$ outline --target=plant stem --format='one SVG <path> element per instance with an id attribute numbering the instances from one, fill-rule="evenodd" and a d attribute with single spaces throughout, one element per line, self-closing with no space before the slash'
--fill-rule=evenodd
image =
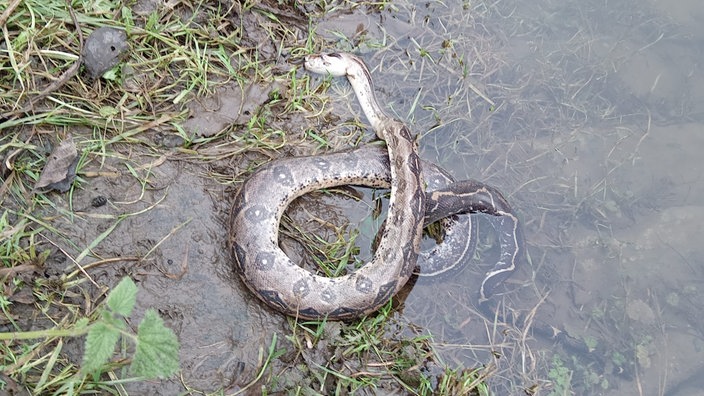
<path id="1" fill-rule="evenodd" d="M 14 332 L 0 333 L 0 340 L 22 340 L 42 338 L 63 337 L 74 337 L 83 335 L 87 333 L 90 327 L 89 325 L 88 327 L 65 329 L 60 329 L 56 328 L 44 330 L 21 332 Z"/>

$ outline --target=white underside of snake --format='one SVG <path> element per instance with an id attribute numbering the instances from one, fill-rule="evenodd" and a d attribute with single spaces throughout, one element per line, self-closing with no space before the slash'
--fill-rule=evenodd
<path id="1" fill-rule="evenodd" d="M 249 289 L 270 306 L 288 315 L 312 319 L 349 319 L 365 315 L 378 309 L 400 290 L 412 275 L 416 266 L 424 224 L 459 213 L 482 212 L 502 216 L 498 229 L 502 246 L 501 258 L 481 284 L 479 295 L 483 300 L 494 285 L 512 273 L 523 248 L 518 222 L 506 201 L 497 190 L 475 181 L 454 182 L 444 171 L 433 165 L 421 162 L 413 136 L 403 123 L 386 115 L 376 101 L 369 71 L 360 59 L 350 54 L 333 53 L 307 56 L 305 63 L 306 69 L 313 72 L 348 77 L 366 116 L 377 136 L 386 142 L 386 150 L 374 145 L 350 151 L 309 157 L 296 157 L 275 161 L 261 168 L 242 184 L 234 202 L 230 220 L 230 241 L 236 262 L 236 270 Z M 390 188 L 389 207 L 385 226 L 371 261 L 350 274 L 334 278 L 316 275 L 300 267 L 278 247 L 279 222 L 286 208 L 295 198 L 312 191 L 341 185 L 356 185 Z M 445 271 L 474 249 L 473 227 L 469 214 L 446 221 L 446 242 L 420 255 L 426 273 L 433 274 Z"/>

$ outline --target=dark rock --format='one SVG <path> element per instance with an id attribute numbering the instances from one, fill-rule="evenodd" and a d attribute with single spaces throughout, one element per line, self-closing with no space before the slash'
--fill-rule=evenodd
<path id="1" fill-rule="evenodd" d="M 91 204 L 92 206 L 97 208 L 98 207 L 104 206 L 108 201 L 106 197 L 102 195 L 100 195 L 95 197 L 91 200 Z"/>
<path id="2" fill-rule="evenodd" d="M 105 26 L 94 31 L 88 37 L 85 43 L 82 53 L 83 59 L 83 63 L 89 76 L 94 79 L 100 77 L 107 71 L 119 63 L 122 55 L 128 48 L 127 37 L 125 31 L 115 28 Z"/>

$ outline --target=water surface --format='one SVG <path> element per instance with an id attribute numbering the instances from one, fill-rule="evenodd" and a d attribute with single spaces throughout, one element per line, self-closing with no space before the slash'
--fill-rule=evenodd
<path id="1" fill-rule="evenodd" d="M 480 220 L 482 245 L 472 265 L 454 279 L 415 286 L 405 302 L 404 319 L 429 330 L 446 359 L 469 365 L 486 363 L 491 351 L 499 352 L 497 394 L 513 394 L 549 378 L 552 382 L 546 394 L 652 394 L 683 395 L 698 394 L 704 372 L 704 327 L 700 313 L 704 285 L 701 238 L 704 221 L 704 187 L 701 152 L 704 147 L 704 79 L 701 62 L 704 54 L 701 6 L 695 1 L 663 2 L 546 1 L 449 4 L 437 2 L 400 3 L 379 15 L 354 14 L 335 17 L 320 24 L 319 33 L 333 37 L 358 35 L 359 43 L 339 42 L 360 53 L 371 66 L 384 102 L 419 135 L 423 157 L 446 167 L 457 179 L 476 178 L 502 189 L 523 220 L 531 261 L 506 283 L 494 302 L 513 322 L 505 329 L 490 328 L 477 318 L 472 298 L 482 274 L 495 256 L 491 228 Z"/>

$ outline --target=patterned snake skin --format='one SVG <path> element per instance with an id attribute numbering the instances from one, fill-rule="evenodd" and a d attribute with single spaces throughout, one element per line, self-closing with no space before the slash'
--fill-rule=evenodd
<path id="1" fill-rule="evenodd" d="M 501 220 L 497 228 L 502 249 L 500 260 L 483 280 L 479 293 L 480 300 L 486 298 L 495 285 L 511 274 L 523 252 L 523 241 L 518 222 L 509 205 L 498 190 L 472 180 L 456 182 L 440 167 L 420 161 L 413 136 L 404 124 L 388 116 L 381 110 L 374 97 L 370 73 L 363 62 L 351 54 L 334 54 L 309 55 L 306 60 L 306 68 L 315 72 L 347 77 L 352 85 L 366 115 L 378 137 L 386 141 L 386 150 L 379 146 L 369 145 L 354 150 L 316 156 L 281 159 L 262 167 L 243 183 L 235 199 L 230 218 L 230 243 L 236 262 L 236 270 L 249 289 L 268 305 L 288 315 L 311 319 L 351 319 L 374 312 L 396 294 L 412 275 L 420 252 L 421 275 L 434 275 L 451 270 L 473 253 L 476 240 L 470 215 L 453 216 L 457 214 L 481 212 L 499 216 Z M 371 261 L 352 273 L 336 278 L 330 278 L 313 274 L 294 263 L 278 246 L 279 222 L 286 208 L 295 198 L 312 191 L 342 185 L 358 185 L 391 189 L 386 223 Z M 443 243 L 421 253 L 420 242 L 424 225 L 444 218 L 445 238 Z"/>

